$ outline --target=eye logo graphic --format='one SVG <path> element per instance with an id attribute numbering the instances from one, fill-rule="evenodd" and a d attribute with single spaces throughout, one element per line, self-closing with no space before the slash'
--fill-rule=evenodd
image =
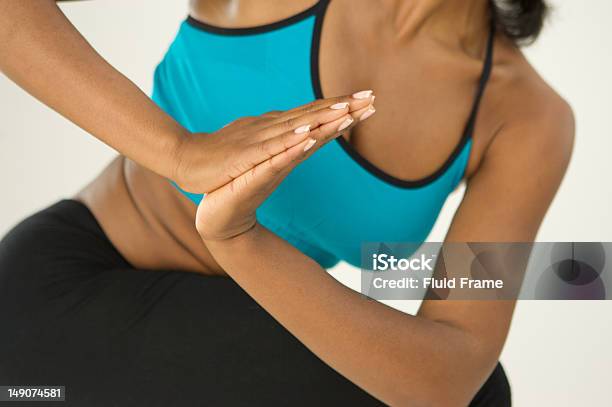
<path id="1" fill-rule="evenodd" d="M 550 254 L 551 265 L 541 274 L 536 286 L 536 299 L 581 300 L 606 300 L 606 288 L 602 276 L 606 263 L 606 253 L 602 244 L 598 242 L 566 242 L 554 244 Z"/>

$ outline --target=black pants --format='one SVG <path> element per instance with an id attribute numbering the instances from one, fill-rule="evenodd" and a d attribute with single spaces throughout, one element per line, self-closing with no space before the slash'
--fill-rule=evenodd
<path id="1" fill-rule="evenodd" d="M 323 363 L 281 326 L 229 278 L 207 277 L 193 273 L 135 270 L 113 247 L 88 209 L 79 202 L 64 200 L 23 221 L 0 242 L 0 385 L 66 385 L 66 402 L 52 405 L 85 406 L 299 406 L 367 406 L 381 404 Z M 473 402 L 474 406 L 510 406 L 509 384 L 499 364 Z"/>

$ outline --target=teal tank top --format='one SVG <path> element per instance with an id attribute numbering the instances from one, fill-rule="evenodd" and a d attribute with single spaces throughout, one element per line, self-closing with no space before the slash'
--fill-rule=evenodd
<path id="1" fill-rule="evenodd" d="M 361 262 L 361 244 L 367 242 L 424 242 L 432 228 L 446 199 L 462 180 L 472 145 L 471 136 L 478 105 L 490 71 L 493 37 L 491 33 L 483 70 L 463 136 L 453 152 L 438 170 L 423 179 L 412 181 L 400 180 L 384 172 L 365 159 L 342 137 L 325 145 L 292 172 L 287 177 L 257 211 L 258 221 L 325 268 L 333 267 L 340 259 L 359 267 Z M 191 132 L 210 133 L 241 117 L 259 115 L 272 110 L 287 110 L 323 97 L 318 74 L 318 51 L 322 24 L 328 0 L 323 0 L 302 13 L 272 24 L 250 28 L 227 29 L 209 25 L 189 17 L 181 26 L 173 42 L 155 72 L 152 99 L 163 109 Z M 204 196 L 180 190 L 196 205 Z"/>

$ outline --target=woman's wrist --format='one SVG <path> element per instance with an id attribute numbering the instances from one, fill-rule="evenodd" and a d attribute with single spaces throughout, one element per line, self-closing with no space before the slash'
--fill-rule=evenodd
<path id="1" fill-rule="evenodd" d="M 168 168 L 168 174 L 164 175 L 181 187 L 185 185 L 185 168 L 186 152 L 189 148 L 188 144 L 191 139 L 191 133 L 187 130 L 182 128 L 173 134 L 169 157 Z"/>
<path id="2" fill-rule="evenodd" d="M 260 238 L 263 233 L 267 230 L 257 221 L 255 221 L 250 224 L 243 227 L 241 231 L 228 232 L 226 236 L 220 236 L 210 237 L 200 232 L 200 236 L 208 248 L 215 247 L 225 247 L 241 245 L 252 242 Z"/>
<path id="3" fill-rule="evenodd" d="M 257 221 L 250 229 L 238 235 L 224 239 L 203 240 L 206 247 L 216 262 L 227 274 L 233 278 L 235 277 L 236 263 L 250 262 L 259 256 L 258 252 L 265 243 L 265 239 L 262 240 L 262 236 L 265 229 Z"/>

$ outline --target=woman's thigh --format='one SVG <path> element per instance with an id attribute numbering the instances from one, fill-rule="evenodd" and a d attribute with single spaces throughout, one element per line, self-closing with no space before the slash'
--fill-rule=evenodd
<path id="1" fill-rule="evenodd" d="M 281 326 L 230 279 L 180 272 L 135 270 L 125 261 L 108 240 L 87 208 L 74 201 L 63 201 L 23 221 L 0 242 L 0 364 L 0 385 L 66 385 L 66 405 L 108 406 L 283 405 L 381 405 L 377 401 L 327 366 Z M 497 369 L 475 400 L 475 405 L 502 405 L 505 376 L 501 377 Z"/>
<path id="2" fill-rule="evenodd" d="M 117 252 L 106 238 L 88 209 L 75 201 L 63 201 L 23 221 L 0 242 L 0 319 L 3 325 L 0 336 L 0 384 L 25 385 L 66 385 L 67 405 L 108 406 L 161 405 L 334 405 L 346 402 L 362 405 L 378 405 L 375 400 L 323 363 L 281 326 L 230 279 L 180 272 L 134 270 Z"/>

